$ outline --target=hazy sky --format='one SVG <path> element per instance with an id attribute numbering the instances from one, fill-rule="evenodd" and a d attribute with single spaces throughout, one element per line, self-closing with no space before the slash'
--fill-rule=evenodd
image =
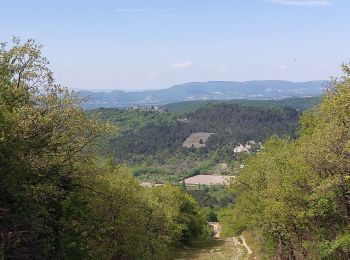
<path id="1" fill-rule="evenodd" d="M 339 74 L 339 64 L 350 60 L 350 27 L 349 23 L 350 1 L 346 0 L 160 0 L 18 0 L 1 0 L 0 31 L 0 41 L 10 41 L 13 35 L 23 38 L 34 38 L 44 46 L 44 53 L 49 59 L 58 81 L 71 88 L 82 89 L 143 89 L 164 88 L 176 84 L 192 81 L 229 80 L 280 79 L 298 81 L 325 79 Z"/>

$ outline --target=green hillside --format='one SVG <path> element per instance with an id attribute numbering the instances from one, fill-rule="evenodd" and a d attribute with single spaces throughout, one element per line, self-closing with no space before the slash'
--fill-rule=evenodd
<path id="1" fill-rule="evenodd" d="M 168 104 L 163 106 L 168 110 L 172 112 L 191 112 L 195 110 L 208 104 L 217 104 L 224 103 L 244 105 L 250 106 L 269 107 L 289 107 L 297 109 L 302 110 L 302 111 L 311 107 L 319 103 L 321 99 L 320 97 L 310 97 L 308 98 L 295 98 L 279 100 L 203 100 L 187 101 Z"/>
<path id="2" fill-rule="evenodd" d="M 183 113 L 176 113 L 172 112 L 160 113 L 147 111 L 112 109 L 102 108 L 88 112 L 98 114 L 104 120 L 119 126 L 119 133 L 110 137 L 102 152 L 106 155 L 111 154 L 117 162 L 127 162 L 135 168 L 135 173 L 140 177 L 146 177 L 158 181 L 163 181 L 170 178 L 180 180 L 182 176 L 191 175 L 195 172 L 200 173 L 210 173 L 220 161 L 230 165 L 235 159 L 233 150 L 240 143 L 244 144 L 249 141 L 261 142 L 272 135 L 296 137 L 299 117 L 300 113 L 296 109 L 285 107 L 277 107 L 251 106 L 226 103 L 206 104 L 193 112 Z M 206 142 L 205 147 L 198 149 L 181 147 L 183 143 L 192 133 L 201 132 L 213 133 Z M 176 167 L 184 162 L 183 167 Z"/>
<path id="3" fill-rule="evenodd" d="M 171 259 L 184 256 L 211 259 L 215 256 L 257 257 L 264 259 L 350 259 L 350 67 L 343 65 L 344 76 L 333 82 L 321 101 L 315 99 L 268 101 L 213 102 L 201 104 L 196 108 L 191 104 L 177 104 L 179 111 L 192 106 L 190 112 L 170 112 L 154 109 L 123 110 L 102 108 L 86 112 L 81 109 L 81 100 L 75 93 L 55 83 L 46 61 L 41 55 L 40 46 L 30 39 L 24 44 L 15 39 L 11 48 L 4 44 L 0 46 L 0 199 L 0 259 Z M 185 177 L 190 176 L 207 182 L 186 183 Z M 211 183 L 212 179 L 221 179 L 227 182 Z M 313 109 L 304 110 L 317 103 Z"/>

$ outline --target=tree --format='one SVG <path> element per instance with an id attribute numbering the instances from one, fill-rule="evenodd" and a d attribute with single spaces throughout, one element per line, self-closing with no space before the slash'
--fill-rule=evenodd
<path id="1" fill-rule="evenodd" d="M 350 71 L 348 66 L 343 66 L 344 75 L 340 80 L 334 79 L 326 92 L 320 105 L 311 110 L 304 113 L 301 120 L 300 138 L 296 140 L 281 139 L 274 137 L 265 143 L 264 149 L 254 157 L 249 158 L 237 181 L 233 186 L 238 195 L 237 202 L 232 213 L 231 225 L 237 233 L 247 230 L 252 231 L 262 236 L 263 252 L 266 256 L 281 259 L 318 259 L 322 258 L 331 259 L 348 259 L 350 255 L 349 223 L 350 211 L 350 119 Z"/>
<path id="2" fill-rule="evenodd" d="M 101 124 L 97 119 L 87 116 L 80 108 L 80 100 L 76 94 L 55 83 L 51 72 L 47 67 L 48 61 L 41 56 L 41 46 L 37 45 L 34 40 L 29 40 L 23 44 L 15 37 L 12 48 L 7 49 L 5 44 L 1 44 L 0 55 L 0 108 L 0 135 L 1 195 L 2 207 L 1 212 L 4 223 L 1 229 L 1 236 L 6 257 L 20 258 L 33 257 L 59 257 L 63 250 L 59 239 L 61 227 L 62 207 L 71 193 L 74 193 L 75 186 L 84 175 L 83 164 L 89 162 L 93 153 L 90 145 L 107 132 L 109 127 L 105 124 Z"/>
<path id="3" fill-rule="evenodd" d="M 180 242 L 188 245 L 194 239 L 199 238 L 203 235 L 205 235 L 203 227 L 206 225 L 206 220 L 197 203 L 191 196 L 183 192 L 180 187 L 176 187 L 168 184 L 151 190 L 150 191 L 150 204 L 154 206 L 152 216 L 156 219 L 165 217 L 166 221 L 159 221 L 157 220 L 153 222 L 154 224 L 158 223 L 159 229 L 163 235 L 163 238 L 171 244 Z M 162 224 L 166 222 L 166 226 Z"/>
<path id="4" fill-rule="evenodd" d="M 147 190 L 142 188 L 126 167 L 115 165 L 110 161 L 100 157 L 96 150 L 96 144 L 110 133 L 115 132 L 116 127 L 103 122 L 93 115 L 84 112 L 81 108 L 82 101 L 77 94 L 55 83 L 52 72 L 47 68 L 48 61 L 41 56 L 41 47 L 32 39 L 22 44 L 16 37 L 9 49 L 6 44 L 1 44 L 0 51 L 0 213 L 1 220 L 0 231 L 0 256 L 6 259 L 164 259 L 170 258 L 172 246 L 177 243 L 186 242 L 200 234 L 203 228 L 203 222 L 196 203 L 179 189 L 171 186 L 154 190 Z"/>

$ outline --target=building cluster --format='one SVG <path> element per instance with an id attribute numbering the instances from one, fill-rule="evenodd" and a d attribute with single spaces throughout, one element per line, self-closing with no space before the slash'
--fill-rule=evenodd
<path id="1" fill-rule="evenodd" d="M 256 143 L 253 139 L 252 141 L 248 141 L 245 145 L 240 144 L 234 148 L 234 153 L 240 153 L 244 152 L 249 153 L 254 149 L 255 151 L 259 151 L 260 148 L 262 148 L 262 144 L 259 142 L 260 143 Z"/>
<path id="2" fill-rule="evenodd" d="M 132 111 L 145 111 L 150 112 L 163 113 L 167 112 L 167 110 L 166 108 L 154 105 L 147 106 L 133 105 L 129 107 L 128 106 L 127 110 Z"/>
<path id="3" fill-rule="evenodd" d="M 180 118 L 176 120 L 179 122 L 183 123 L 187 123 L 190 121 L 186 118 Z"/>

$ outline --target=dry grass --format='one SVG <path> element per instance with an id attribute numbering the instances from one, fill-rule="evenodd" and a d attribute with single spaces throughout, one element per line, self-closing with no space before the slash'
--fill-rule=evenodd
<path id="1" fill-rule="evenodd" d="M 207 140 L 213 133 L 209 133 L 199 132 L 197 133 L 193 133 L 186 139 L 182 145 L 183 147 L 188 148 L 194 147 L 195 148 L 205 147 L 205 144 Z"/>
<path id="2" fill-rule="evenodd" d="M 188 185 L 228 185 L 230 182 L 230 180 L 233 176 L 212 175 L 195 175 L 195 176 L 184 179 L 185 184 Z"/>

